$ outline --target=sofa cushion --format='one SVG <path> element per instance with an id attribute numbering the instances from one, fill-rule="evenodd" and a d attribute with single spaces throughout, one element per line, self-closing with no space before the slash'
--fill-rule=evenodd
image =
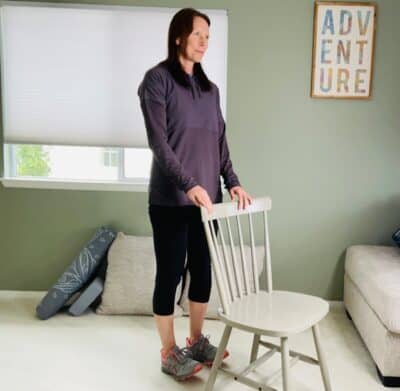
<path id="1" fill-rule="evenodd" d="M 345 267 L 345 272 L 361 292 L 367 302 L 387 328 L 394 333 L 400 333 L 400 249 L 396 247 L 364 245 L 356 245 L 348 248 L 346 252 Z"/>
<path id="2" fill-rule="evenodd" d="M 153 315 L 152 302 L 156 269 L 156 261 L 152 236 L 134 236 L 126 235 L 122 232 L 118 232 L 117 236 L 109 250 L 108 255 L 108 263 L 104 285 L 104 289 L 102 293 L 100 305 L 96 309 L 96 314 L 122 314 Z M 182 307 L 175 305 L 174 312 L 174 317 L 182 316 Z M 179 282 L 176 292 L 176 296 L 179 297 L 182 282 Z"/>
<path id="3" fill-rule="evenodd" d="M 217 284 L 213 268 L 212 269 L 212 283 L 210 297 L 207 308 L 205 318 L 210 319 L 218 319 L 218 308 L 222 307 L 220 302 Z M 188 270 L 183 295 L 180 303 L 183 308 L 183 315 L 189 315 L 189 307 L 188 292 L 190 284 L 190 274 Z M 251 264 L 251 247 L 247 245 L 244 245 L 245 254 L 245 258 L 247 262 L 250 286 L 251 290 L 254 290 L 254 282 Z M 257 263 L 258 274 L 259 278 L 263 270 L 264 258 L 264 246 L 255 246 Z M 235 246 L 235 253 L 238 261 L 241 259 L 240 248 L 239 246 Z M 229 250 L 228 253 L 228 257 L 231 264 L 231 255 Z M 244 291 L 244 281 L 242 277 L 242 287 Z M 222 248 L 219 244 L 219 250 L 222 255 Z M 260 283 L 261 290 L 264 284 Z"/>

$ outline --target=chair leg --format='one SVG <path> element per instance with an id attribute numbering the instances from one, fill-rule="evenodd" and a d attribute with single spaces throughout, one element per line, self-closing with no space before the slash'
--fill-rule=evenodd
<path id="1" fill-rule="evenodd" d="M 289 354 L 288 337 L 281 337 L 281 354 L 282 368 L 283 390 L 285 391 L 289 391 L 290 389 L 290 380 L 289 367 L 290 369 L 289 362 Z"/>
<path id="2" fill-rule="evenodd" d="M 259 347 L 260 335 L 256 334 L 254 334 L 253 339 L 252 347 L 251 349 L 250 364 L 256 360 L 257 358 L 258 351 Z"/>
<path id="3" fill-rule="evenodd" d="M 332 391 L 328 369 L 326 361 L 325 355 L 322 348 L 321 341 L 318 324 L 315 324 L 312 328 L 314 340 L 320 367 L 322 377 L 325 389 L 325 391 Z"/>
<path id="4" fill-rule="evenodd" d="M 226 347 L 231 333 L 232 327 L 227 325 L 226 324 L 219 346 L 216 355 L 214 359 L 210 374 L 205 388 L 205 391 L 212 391 L 213 387 L 215 383 L 218 370 L 219 367 L 222 361 L 222 357 Z"/>

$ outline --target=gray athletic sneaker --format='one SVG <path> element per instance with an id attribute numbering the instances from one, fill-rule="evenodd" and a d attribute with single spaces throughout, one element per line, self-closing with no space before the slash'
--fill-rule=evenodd
<path id="1" fill-rule="evenodd" d="M 210 343 L 209 338 L 210 340 L 210 335 L 204 336 L 202 333 L 199 338 L 195 341 L 191 341 L 189 337 L 186 338 L 186 346 L 191 352 L 194 359 L 208 366 L 212 366 L 218 348 Z M 222 357 L 222 360 L 229 356 L 229 351 L 225 350 Z"/>
<path id="2" fill-rule="evenodd" d="M 176 380 L 181 381 L 188 379 L 203 368 L 202 364 L 192 358 L 193 357 L 190 351 L 185 347 L 180 349 L 176 344 L 168 353 L 169 354 L 165 355 L 162 348 L 161 353 L 161 370 L 165 373 L 173 376 Z"/>

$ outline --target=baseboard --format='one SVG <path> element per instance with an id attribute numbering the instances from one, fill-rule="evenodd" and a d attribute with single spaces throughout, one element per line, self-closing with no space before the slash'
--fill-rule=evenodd
<path id="1" fill-rule="evenodd" d="M 332 312 L 344 312 L 344 302 L 342 301 L 328 301 L 329 305 L 329 310 Z"/>

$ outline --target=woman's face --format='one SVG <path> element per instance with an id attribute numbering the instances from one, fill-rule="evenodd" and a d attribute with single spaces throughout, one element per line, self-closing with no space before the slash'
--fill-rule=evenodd
<path id="1" fill-rule="evenodd" d="M 183 53 L 181 53 L 184 59 L 194 62 L 201 62 L 202 59 L 208 47 L 209 31 L 209 27 L 207 22 L 201 17 L 195 16 L 193 20 L 193 30 L 187 38 L 187 42 L 185 50 Z M 177 39 L 177 44 L 180 44 L 180 39 Z"/>

